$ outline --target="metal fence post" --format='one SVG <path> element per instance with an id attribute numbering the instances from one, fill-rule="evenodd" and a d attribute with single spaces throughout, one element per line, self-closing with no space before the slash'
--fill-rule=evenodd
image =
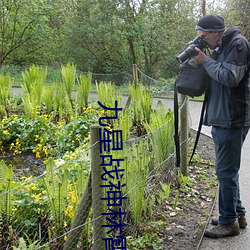
<path id="1" fill-rule="evenodd" d="M 94 237 L 94 241 L 93 250 L 100 250 L 105 249 L 105 241 L 101 240 L 105 237 L 105 229 L 101 226 L 105 224 L 104 221 L 105 217 L 100 214 L 106 212 L 103 200 L 100 199 L 104 197 L 104 188 L 100 186 L 104 183 L 101 178 L 102 172 L 100 154 L 99 130 L 102 127 L 98 125 L 92 125 L 90 129 L 91 151 L 91 166 L 92 188 L 92 194 L 93 216 L 93 223 Z"/>
<path id="2" fill-rule="evenodd" d="M 180 94 L 181 100 L 180 119 L 180 146 L 181 144 L 180 153 L 181 157 L 180 162 L 181 175 L 187 176 L 188 172 L 188 97 L 185 95 Z"/>

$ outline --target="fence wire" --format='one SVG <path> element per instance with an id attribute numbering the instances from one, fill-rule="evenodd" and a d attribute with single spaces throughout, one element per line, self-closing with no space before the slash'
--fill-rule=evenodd
<path id="1" fill-rule="evenodd" d="M 37 176 L 24 177 L 16 180 L 12 170 L 2 161 L 0 171 L 1 184 L 0 203 L 0 249 L 50 249 L 54 250 L 61 249 L 93 249 L 94 239 L 93 225 L 97 220 L 108 221 L 105 229 L 106 249 L 116 249 L 107 247 L 110 243 L 108 239 L 129 235 L 135 237 L 140 234 L 139 225 L 153 216 L 154 212 L 154 204 L 161 195 L 161 183 L 171 183 L 175 162 L 175 157 L 173 135 L 173 116 L 166 123 L 142 136 L 124 141 L 123 150 L 111 152 L 113 159 L 125 159 L 119 162 L 124 170 L 120 179 L 116 184 L 123 185 L 120 200 L 116 197 L 112 206 L 104 205 L 103 215 L 94 218 L 92 205 L 94 199 L 93 190 L 101 187 L 92 181 L 90 156 L 91 150 L 96 144 L 76 153 L 81 156 L 78 160 L 66 159 L 56 161 L 49 159 L 45 165 L 41 166 L 43 173 Z M 144 74 L 140 71 L 142 83 L 152 86 L 161 83 Z M 110 75 L 94 75 L 96 81 L 113 81 Z M 103 178 L 106 194 L 112 191 L 108 178 Z M 113 220 L 107 220 L 107 216 L 113 211 Z M 21 182 L 18 187 L 12 188 L 15 181 Z M 122 200 L 121 211 L 117 208 L 117 203 Z M 125 74 L 122 79 L 128 80 L 129 75 Z M 127 227 L 114 227 L 119 223 Z M 181 109 L 186 106 L 186 100 L 180 108 Z M 165 88 L 171 91 L 171 86 Z M 109 177 L 113 176 L 109 172 Z"/>

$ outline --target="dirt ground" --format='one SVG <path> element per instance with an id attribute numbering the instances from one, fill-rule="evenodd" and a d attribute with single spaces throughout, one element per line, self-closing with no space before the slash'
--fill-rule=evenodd
<path id="1" fill-rule="evenodd" d="M 213 208 L 217 191 L 217 181 L 215 173 L 214 162 L 215 158 L 213 141 L 210 137 L 201 134 L 197 149 L 197 153 L 193 162 L 189 167 L 189 178 L 191 179 L 191 183 L 189 184 L 179 192 L 179 201 L 176 209 L 174 210 L 172 204 L 167 204 L 168 224 L 167 228 L 163 229 L 161 233 L 164 233 L 164 250 L 192 250 L 199 249 L 204 231 L 211 212 Z M 192 149 L 195 132 L 191 131 L 191 141 L 190 146 Z M 173 199 L 176 199 L 173 194 Z"/>

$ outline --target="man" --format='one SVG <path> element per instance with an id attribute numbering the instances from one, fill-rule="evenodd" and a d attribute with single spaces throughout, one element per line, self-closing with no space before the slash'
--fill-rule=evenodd
<path id="1" fill-rule="evenodd" d="M 204 125 L 212 126 L 212 136 L 215 144 L 216 160 L 216 172 L 219 183 L 219 218 L 212 220 L 213 227 L 205 231 L 206 237 L 218 238 L 235 235 L 239 235 L 239 228 L 245 228 L 247 224 L 245 216 L 246 211 L 241 202 L 239 188 L 239 174 L 242 146 L 249 129 L 250 123 L 250 79 L 249 75 L 250 53 L 250 49 L 248 41 L 241 34 L 240 30 L 235 26 L 225 31 L 224 19 L 219 16 L 209 15 L 201 18 L 198 22 L 195 28 L 197 35 L 204 39 L 208 46 L 213 52 L 211 57 L 206 56 L 200 49 L 194 48 L 199 54 L 192 58 L 199 64 L 203 64 L 204 67 L 211 79 L 208 89 L 208 99 L 204 121 Z"/>

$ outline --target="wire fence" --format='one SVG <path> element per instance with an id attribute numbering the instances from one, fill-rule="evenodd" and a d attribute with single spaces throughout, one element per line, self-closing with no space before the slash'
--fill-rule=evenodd
<path id="1" fill-rule="evenodd" d="M 2 160 L 0 168 L 1 187 L 0 200 L 0 243 L 1 249 L 92 249 L 96 250 L 107 249 L 126 249 L 126 236 L 136 237 L 142 233 L 139 226 L 141 222 L 152 218 L 154 213 L 154 205 L 161 196 L 162 191 L 161 183 L 169 184 L 176 173 L 175 164 L 173 115 L 165 123 L 142 136 L 122 141 L 121 130 L 107 132 L 106 143 L 114 145 L 112 150 L 101 153 L 100 139 L 105 131 L 99 127 L 95 127 L 91 137 L 92 142 L 89 148 L 80 150 L 74 153 L 79 157 L 54 161 L 50 158 L 43 167 L 44 173 L 35 177 L 25 177 L 20 182 L 20 186 L 12 188 L 15 178 L 12 170 Z M 142 81 L 146 85 L 156 85 L 162 82 L 153 79 L 139 71 Z M 186 110 L 188 98 L 185 98 L 180 109 Z M 99 81 L 105 81 L 101 75 L 96 75 L 95 79 Z M 113 140 L 120 138 L 116 145 L 109 137 L 111 132 Z M 186 139 L 184 138 L 181 145 L 186 144 Z M 172 91 L 170 86 L 168 91 Z"/>
<path id="2" fill-rule="evenodd" d="M 140 68 L 136 67 L 138 75 L 138 81 L 144 85 L 150 88 L 153 94 L 160 96 L 172 96 L 174 88 L 174 79 L 163 79 L 157 80 L 145 74 Z M 92 84 L 95 84 L 97 82 L 111 82 L 119 86 L 123 85 L 127 86 L 130 83 L 134 83 L 135 80 L 134 77 L 135 74 L 133 70 L 126 70 L 126 71 L 109 74 L 92 73 Z M 9 72 L 13 77 L 16 86 L 19 86 L 22 81 L 23 81 L 22 74 L 23 71 L 28 70 L 28 67 L 23 66 L 23 67 L 3 65 L 0 70 L 0 74 L 5 74 Z M 51 66 L 47 70 L 47 79 L 48 83 L 59 82 L 61 77 L 60 74 L 60 68 Z M 88 72 L 77 71 L 78 74 L 87 74 Z M 41 65 L 44 69 L 46 66 Z"/>

